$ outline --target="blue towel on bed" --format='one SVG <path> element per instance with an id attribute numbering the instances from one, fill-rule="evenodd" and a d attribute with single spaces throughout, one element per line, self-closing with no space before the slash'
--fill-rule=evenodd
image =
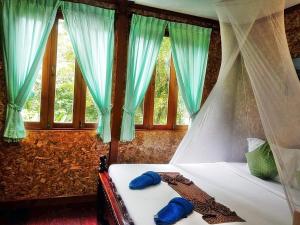
<path id="1" fill-rule="evenodd" d="M 132 180 L 129 184 L 129 188 L 132 189 L 143 189 L 149 186 L 158 184 L 161 182 L 161 178 L 159 174 L 155 172 L 151 171 L 147 171 L 149 172 L 144 173 L 140 176 L 139 176 Z"/>
<path id="2" fill-rule="evenodd" d="M 193 211 L 194 207 L 192 203 L 186 199 L 180 197 L 176 197 L 171 200 L 168 204 L 168 205 L 161 209 L 154 217 L 155 223 L 158 225 L 168 225 L 176 223 L 178 221 L 183 218 L 187 217 Z"/>

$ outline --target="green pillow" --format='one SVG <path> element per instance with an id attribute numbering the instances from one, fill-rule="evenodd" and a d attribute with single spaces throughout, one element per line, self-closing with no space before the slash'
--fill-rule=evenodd
<path id="1" fill-rule="evenodd" d="M 246 153 L 246 157 L 249 169 L 250 169 L 251 174 L 262 179 L 274 179 L 278 174 L 278 173 L 273 155 L 270 147 L 268 143 L 266 142 L 255 150 L 250 152 Z"/>

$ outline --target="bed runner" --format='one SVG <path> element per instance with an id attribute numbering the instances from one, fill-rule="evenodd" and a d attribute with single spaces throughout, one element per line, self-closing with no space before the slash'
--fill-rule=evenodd
<path id="1" fill-rule="evenodd" d="M 175 172 L 159 172 L 163 182 L 169 183 L 167 184 L 174 189 L 180 196 L 185 198 L 192 202 L 194 206 L 194 211 L 198 212 L 198 213 L 202 214 L 202 218 L 209 224 L 215 224 L 231 222 L 246 222 L 241 218 L 236 213 L 220 203 L 216 202 L 214 198 L 209 195 L 197 186 L 190 180 L 186 178 L 179 173 Z"/>

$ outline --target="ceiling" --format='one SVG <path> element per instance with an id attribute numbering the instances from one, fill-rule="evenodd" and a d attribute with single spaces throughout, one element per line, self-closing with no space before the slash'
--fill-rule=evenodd
<path id="1" fill-rule="evenodd" d="M 217 15 L 215 11 L 213 6 L 216 1 L 217 0 L 135 0 L 133 1 L 137 4 L 154 7 L 157 8 L 164 9 L 177 12 L 193 15 L 206 18 L 217 20 Z M 286 0 L 286 8 L 293 6 L 297 4 L 300 4 L 300 0 Z M 261 0 L 264 1 L 268 1 L 266 0 Z"/>

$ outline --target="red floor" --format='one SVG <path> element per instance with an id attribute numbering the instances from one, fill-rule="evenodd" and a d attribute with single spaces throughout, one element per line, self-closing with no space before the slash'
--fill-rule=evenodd
<path id="1" fill-rule="evenodd" d="M 1 217 L 4 217 L 0 222 L 1 225 L 98 225 L 97 220 L 96 207 L 88 205 L 88 206 L 67 207 L 67 206 L 63 207 L 59 207 L 45 208 L 17 211 L 12 213 L 2 213 Z"/>

